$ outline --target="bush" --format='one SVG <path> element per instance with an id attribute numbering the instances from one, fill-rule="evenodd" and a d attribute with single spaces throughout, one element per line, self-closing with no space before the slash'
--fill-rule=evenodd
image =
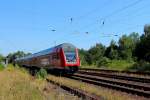
<path id="1" fill-rule="evenodd" d="M 4 67 L 0 62 L 0 70 L 3 70 L 4 68 Z"/>
<path id="2" fill-rule="evenodd" d="M 100 58 L 98 62 L 97 60 L 97 67 L 105 66 L 109 63 L 109 59 L 106 57 L 102 57 L 101 60 Z"/>
<path id="3" fill-rule="evenodd" d="M 128 61 L 129 60 L 112 60 L 107 64 L 107 68 L 113 70 L 125 70 L 130 67 L 134 65 L 132 64 L 136 63 L 132 60 Z"/>
<path id="4" fill-rule="evenodd" d="M 150 63 L 143 60 L 140 60 L 140 61 L 136 63 L 131 67 L 126 70 L 128 70 L 141 71 L 145 71 L 150 72 Z"/>
<path id="5" fill-rule="evenodd" d="M 43 69 L 40 69 L 36 74 L 37 79 L 38 78 L 45 79 L 47 75 L 47 71 L 46 70 L 42 68 Z"/>

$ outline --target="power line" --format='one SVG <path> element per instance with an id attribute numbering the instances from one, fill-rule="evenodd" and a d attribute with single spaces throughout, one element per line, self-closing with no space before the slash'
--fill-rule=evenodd
<path id="1" fill-rule="evenodd" d="M 92 26 L 93 24 L 98 23 L 96 24 L 101 23 L 101 26 L 99 27 L 103 27 L 105 25 L 106 21 L 106 19 L 114 15 L 127 9 L 134 6 L 140 2 L 144 0 L 136 0 L 136 1 L 125 6 L 107 15 L 101 18 L 100 20 L 93 23 L 89 24 L 82 28 L 87 28 Z M 71 17 L 70 20 L 71 24 L 74 20 L 74 18 Z M 89 34 L 91 32 L 87 31 L 86 30 L 85 34 Z M 113 34 L 112 36 L 119 36 L 117 34 Z M 69 34 L 66 34 L 67 37 L 68 35 L 71 36 Z M 82 15 L 81 18 L 83 17 Z M 61 36 L 60 38 L 62 39 Z M 104 34 L 106 35 L 108 34 Z M 96 12 L 96 9 L 95 10 Z M 85 13 L 85 15 L 86 15 L 86 14 Z M 80 28 L 80 30 L 81 30 L 81 29 Z M 108 36 L 108 37 L 109 37 L 110 36 Z M 106 37 L 107 37 L 107 36 L 106 36 Z"/>
<path id="2" fill-rule="evenodd" d="M 92 25 L 97 23 L 98 25 L 100 21 L 101 22 L 101 25 L 104 26 L 107 18 L 108 18 L 114 15 L 127 9 L 134 6 L 144 0 L 136 0 L 136 1 L 121 8 L 116 10 L 116 11 L 113 12 L 105 16 L 100 19 L 99 20 L 99 21 L 96 21 L 91 23 L 87 25 L 82 28 L 80 29 L 82 29 L 92 26 Z"/>
<path id="3" fill-rule="evenodd" d="M 105 16 L 104 19 L 105 19 L 114 15 L 127 9 L 134 6 L 144 0 L 136 0 L 136 1 L 121 8 Z"/>
<path id="4" fill-rule="evenodd" d="M 105 7 L 107 3 L 108 6 L 108 4 L 110 1 L 111 0 L 106 0 L 108 1 L 104 2 L 104 5 L 103 3 L 101 7 L 99 6 L 88 12 L 84 14 L 77 17 L 74 18 L 76 19 L 82 19 L 91 15 L 99 11 L 99 9 Z"/>
<path id="5" fill-rule="evenodd" d="M 144 24 L 139 24 L 141 25 L 137 25 L 131 26 L 121 30 L 119 31 L 130 30 L 134 29 L 138 27 L 143 27 L 144 29 Z M 122 33 L 118 31 L 117 33 Z"/>

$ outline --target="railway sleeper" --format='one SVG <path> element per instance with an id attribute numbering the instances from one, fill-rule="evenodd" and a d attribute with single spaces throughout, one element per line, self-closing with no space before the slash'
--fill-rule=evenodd
<path id="1" fill-rule="evenodd" d="M 106 83 L 117 84 L 115 85 L 125 86 L 131 88 L 141 89 L 145 91 L 149 91 L 150 93 L 150 87 L 139 84 L 133 83 L 135 84 L 132 83 L 119 81 L 119 80 L 108 79 L 94 76 L 86 75 L 87 76 L 83 75 L 75 74 L 73 76 L 81 77 L 84 78 L 93 80 L 97 81 L 101 81 Z"/>
<path id="2" fill-rule="evenodd" d="M 109 83 L 107 83 L 99 81 L 92 80 L 83 78 L 84 77 L 80 78 L 82 77 L 72 76 L 69 78 L 73 79 L 83 81 L 81 82 L 86 82 L 87 83 L 96 85 L 105 87 L 113 89 L 120 90 L 120 91 L 129 93 L 138 95 L 139 96 L 143 96 L 147 98 L 150 98 L 150 92 L 145 91 L 137 89 L 129 88 L 124 86 L 120 86 L 115 84 L 116 85 Z"/>
<path id="3" fill-rule="evenodd" d="M 146 83 L 150 83 L 150 79 L 148 78 L 143 78 L 137 77 L 127 76 L 119 75 L 115 75 L 110 73 L 108 74 L 100 72 L 90 72 L 82 71 L 78 71 L 78 73 L 91 75 L 96 76 L 100 76 L 112 78 L 126 80 L 133 81 Z"/>

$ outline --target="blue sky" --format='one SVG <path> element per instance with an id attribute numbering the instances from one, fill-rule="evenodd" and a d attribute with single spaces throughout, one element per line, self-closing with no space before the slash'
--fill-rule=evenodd
<path id="1" fill-rule="evenodd" d="M 101 43 L 108 46 L 111 40 L 113 39 L 118 42 L 118 38 L 123 34 L 128 34 L 132 32 L 138 32 L 143 35 L 143 28 L 145 24 L 150 23 L 150 0 L 0 0 L 0 53 L 6 55 L 11 52 L 14 52 L 18 50 L 22 50 L 26 52 L 30 52 L 33 53 L 45 49 L 49 48 L 53 46 L 61 43 L 68 42 L 73 44 L 79 48 L 89 49 L 89 48 L 97 43 Z M 54 32 L 50 30 L 57 30 Z M 114 36 L 116 33 L 118 37 Z M 138 3 L 133 4 L 135 2 Z M 72 21 L 70 20 L 72 17 Z M 104 25 L 102 24 L 104 21 Z M 132 4 L 134 5 L 130 6 Z M 88 34 L 85 33 L 88 32 Z"/>

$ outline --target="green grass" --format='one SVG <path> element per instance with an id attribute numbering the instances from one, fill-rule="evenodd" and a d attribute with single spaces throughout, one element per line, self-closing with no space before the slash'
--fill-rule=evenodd
<path id="1" fill-rule="evenodd" d="M 96 68 L 97 70 L 97 68 L 104 69 L 116 70 L 123 71 L 123 70 L 128 71 L 137 71 L 150 72 L 150 62 L 143 61 L 135 62 L 132 60 L 129 61 L 125 60 L 110 60 L 103 66 L 89 65 L 82 65 L 81 68 L 92 68 L 92 69 Z"/>
<path id="2" fill-rule="evenodd" d="M 9 67 L 0 72 L 0 100 L 42 100 L 46 98 L 43 95 L 42 97 L 42 92 L 36 88 L 38 87 L 32 83 L 34 83 L 34 81 L 32 82 L 29 75 L 25 73 L 20 70 L 15 68 L 10 65 L 9 66 Z"/>
<path id="3" fill-rule="evenodd" d="M 134 71 L 132 70 L 137 71 L 150 72 L 150 62 L 142 61 L 138 61 L 140 62 L 135 63 L 133 66 L 128 68 L 127 70 L 129 70 Z"/>
<path id="4" fill-rule="evenodd" d="M 115 70 L 126 70 L 135 64 L 135 62 L 133 61 L 119 60 L 109 60 L 108 63 L 103 66 L 89 65 L 83 65 L 80 67 L 85 68 L 101 68 Z"/>
<path id="5" fill-rule="evenodd" d="M 120 60 L 111 60 L 110 62 L 106 64 L 106 68 L 113 70 L 125 70 L 129 68 L 135 64 L 136 63 L 132 61 Z"/>
<path id="6" fill-rule="evenodd" d="M 67 97 L 68 99 L 69 100 L 77 100 L 77 97 L 63 93 L 63 92 L 57 90 L 57 88 L 55 86 L 51 85 L 45 80 L 36 78 L 31 76 L 28 72 L 28 71 L 23 68 L 21 68 L 18 66 L 15 67 L 11 64 L 9 64 L 6 68 L 1 71 L 0 72 L 0 100 L 66 100 Z"/>

